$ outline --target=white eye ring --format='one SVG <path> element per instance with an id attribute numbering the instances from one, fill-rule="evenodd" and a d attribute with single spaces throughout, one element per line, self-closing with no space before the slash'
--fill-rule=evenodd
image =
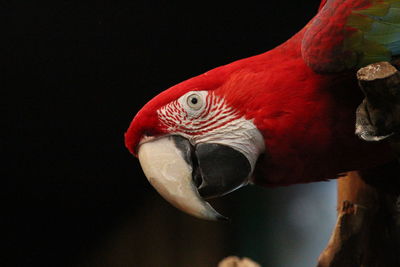
<path id="1" fill-rule="evenodd" d="M 186 101 L 188 106 L 193 109 L 196 110 L 200 110 L 203 105 L 203 100 L 201 95 L 194 93 L 188 96 Z"/>

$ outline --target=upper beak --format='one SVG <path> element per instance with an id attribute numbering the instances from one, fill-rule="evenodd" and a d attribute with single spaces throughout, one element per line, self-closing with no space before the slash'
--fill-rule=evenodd
<path id="1" fill-rule="evenodd" d="M 251 173 L 251 165 L 245 156 L 240 152 L 226 145 L 201 143 L 193 147 L 188 140 L 180 136 L 166 136 L 149 141 L 140 145 L 138 151 L 138 156 L 144 173 L 151 184 L 166 200 L 179 209 L 196 217 L 209 220 L 227 220 L 227 218 L 221 215 L 210 206 L 203 198 L 220 196 L 230 192 L 246 184 Z"/>

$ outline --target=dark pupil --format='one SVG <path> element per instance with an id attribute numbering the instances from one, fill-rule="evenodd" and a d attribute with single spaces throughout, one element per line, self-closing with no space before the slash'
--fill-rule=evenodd
<path id="1" fill-rule="evenodd" d="M 194 98 L 191 99 L 191 103 L 193 104 L 197 104 L 198 103 L 198 99 L 194 97 Z"/>

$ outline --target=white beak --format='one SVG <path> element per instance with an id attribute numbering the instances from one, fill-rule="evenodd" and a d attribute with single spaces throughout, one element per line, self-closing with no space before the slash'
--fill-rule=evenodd
<path id="1" fill-rule="evenodd" d="M 188 163 L 183 153 L 176 145 L 172 137 L 167 136 L 144 143 L 139 146 L 138 155 L 140 163 L 145 175 L 154 188 L 170 203 L 177 208 L 189 214 L 199 218 L 210 220 L 222 220 L 226 218 L 213 209 L 210 204 L 202 199 L 192 179 L 192 173 L 193 169 L 189 161 Z"/>

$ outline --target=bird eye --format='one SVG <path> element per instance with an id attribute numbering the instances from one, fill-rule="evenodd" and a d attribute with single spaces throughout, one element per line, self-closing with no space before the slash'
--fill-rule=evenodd
<path id="1" fill-rule="evenodd" d="M 202 106 L 203 105 L 201 96 L 197 94 L 192 94 L 187 97 L 187 103 L 189 107 L 195 110 L 199 110 Z"/>

